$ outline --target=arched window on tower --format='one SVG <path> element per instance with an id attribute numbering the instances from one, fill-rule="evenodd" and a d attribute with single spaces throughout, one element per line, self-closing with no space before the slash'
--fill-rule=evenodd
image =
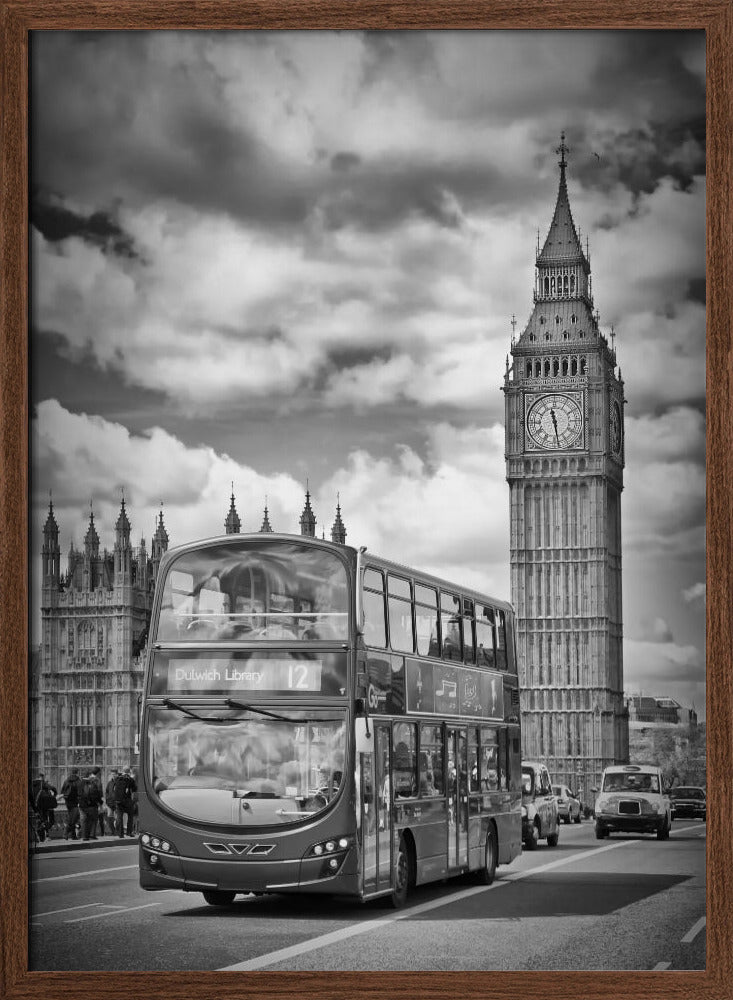
<path id="1" fill-rule="evenodd" d="M 585 376 L 586 372 L 586 359 L 587 358 L 583 357 L 580 360 L 580 374 Z"/>
<path id="2" fill-rule="evenodd" d="M 550 282 L 549 277 L 546 276 L 544 279 L 544 294 L 549 297 L 550 291 Z"/>
<path id="3" fill-rule="evenodd" d="M 552 373 L 554 377 L 557 377 L 559 373 L 559 359 L 554 357 L 553 364 Z"/>
<path id="4" fill-rule="evenodd" d="M 555 324 L 558 325 L 560 324 L 560 317 L 561 316 L 557 315 L 555 317 Z"/>
<path id="5" fill-rule="evenodd" d="M 564 357 L 562 364 L 562 375 L 567 377 L 568 373 L 568 359 Z"/>
<path id="6" fill-rule="evenodd" d="M 549 359 L 546 359 L 544 363 L 544 373 L 545 377 L 549 377 L 550 373 L 550 363 Z"/>
<path id="7" fill-rule="evenodd" d="M 571 274 L 570 279 L 570 294 L 573 295 L 575 290 L 575 276 Z"/>
<path id="8" fill-rule="evenodd" d="M 571 376 L 576 376 L 577 374 L 577 358 L 573 358 L 571 362 Z"/>
<path id="9" fill-rule="evenodd" d="M 569 290 L 568 275 L 566 273 L 563 278 L 563 292 L 566 296 L 567 295 Z"/>
<path id="10" fill-rule="evenodd" d="M 536 358 L 535 363 L 535 376 L 540 378 L 542 369 L 542 364 L 540 360 Z"/>
<path id="11" fill-rule="evenodd" d="M 528 378 L 532 376 L 532 363 L 531 361 L 527 361 L 526 366 L 526 377 Z"/>
<path id="12" fill-rule="evenodd" d="M 550 282 L 551 294 L 555 296 L 556 288 L 556 280 L 554 276 L 552 276 Z"/>

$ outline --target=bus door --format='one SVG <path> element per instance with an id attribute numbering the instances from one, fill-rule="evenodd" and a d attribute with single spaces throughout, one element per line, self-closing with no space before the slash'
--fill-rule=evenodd
<path id="1" fill-rule="evenodd" d="M 457 728 L 448 726 L 447 731 L 447 754 L 448 832 L 448 869 L 464 866 L 468 865 L 468 773 L 467 750 L 467 731 L 465 727 Z"/>
<path id="2" fill-rule="evenodd" d="M 390 767 L 391 725 L 387 722 L 376 721 L 372 718 L 371 723 L 374 730 L 374 752 L 362 754 L 362 845 L 364 892 L 370 893 L 391 887 L 391 859 L 392 821 Z"/>

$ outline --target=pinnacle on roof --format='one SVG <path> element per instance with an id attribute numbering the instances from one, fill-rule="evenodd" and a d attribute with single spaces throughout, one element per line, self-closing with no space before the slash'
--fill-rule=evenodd
<path id="1" fill-rule="evenodd" d="M 99 545 L 99 537 L 95 527 L 92 502 L 90 499 L 90 517 L 89 526 L 85 536 L 85 548 L 88 549 L 97 550 Z"/>
<path id="2" fill-rule="evenodd" d="M 47 519 L 44 528 L 44 533 L 49 534 L 47 533 L 53 532 L 58 533 L 58 526 L 54 515 L 54 511 L 51 492 L 49 490 L 49 510 Z"/>
<path id="3" fill-rule="evenodd" d="M 130 528 L 130 523 L 127 517 L 125 504 L 124 491 L 122 496 L 120 512 L 116 524 L 116 531 L 119 533 L 129 534 Z"/>
<path id="4" fill-rule="evenodd" d="M 306 496 L 306 501 L 304 509 L 300 519 L 301 534 L 315 537 L 315 532 L 316 518 L 310 504 L 310 493 L 307 485 Z"/>
<path id="5" fill-rule="evenodd" d="M 232 488 L 230 508 L 225 521 L 225 528 L 226 534 L 235 534 L 240 533 L 241 523 L 240 519 L 235 507 L 235 500 L 232 482 Z"/>
<path id="6" fill-rule="evenodd" d="M 560 170 L 560 179 L 557 199 L 553 216 L 544 245 L 537 258 L 537 265 L 577 262 L 582 262 L 585 268 L 589 267 L 586 255 L 584 254 L 571 212 L 567 188 L 566 175 L 567 162 L 564 155 L 570 150 L 565 144 L 565 132 L 561 136 L 561 144 L 556 150 L 561 157 L 558 163 Z"/>
<path id="7" fill-rule="evenodd" d="M 159 514 L 159 518 L 156 524 L 156 529 L 154 535 L 154 539 L 159 542 L 163 542 L 167 545 L 169 539 L 163 521 L 162 500 L 161 502 L 161 508 Z"/>
<path id="8" fill-rule="evenodd" d="M 339 494 L 337 494 L 336 518 L 331 530 L 331 537 L 333 542 L 344 544 L 346 536 L 346 530 L 341 517 L 340 500 Z"/>
<path id="9" fill-rule="evenodd" d="M 272 528 L 269 521 L 267 498 L 265 498 L 264 517 L 260 531 L 262 533 L 269 533 L 274 532 Z"/>

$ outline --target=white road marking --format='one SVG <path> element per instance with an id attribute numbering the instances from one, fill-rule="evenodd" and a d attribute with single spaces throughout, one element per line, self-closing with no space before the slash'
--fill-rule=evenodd
<path id="1" fill-rule="evenodd" d="M 665 971 L 671 967 L 671 962 L 660 962 L 650 971 Z"/>
<path id="2" fill-rule="evenodd" d="M 91 870 L 54 876 L 50 876 L 37 879 L 32 879 L 32 883 L 35 884 L 59 880 L 64 880 L 84 877 L 118 871 L 121 871 L 139 868 L 138 864 L 130 865 L 112 867 L 103 869 Z"/>
<path id="3" fill-rule="evenodd" d="M 516 874 L 508 874 L 489 886 L 479 886 L 454 893 L 398 912 L 386 918 L 377 918 L 319 936 L 307 941 L 222 968 L 216 971 L 250 971 L 265 968 L 309 952 L 340 942 L 349 938 L 389 926 L 393 922 L 411 917 L 467 899 L 476 894 L 498 889 L 523 878 L 594 856 L 607 851 L 636 843 L 633 841 L 617 841 L 610 844 L 551 862 Z"/>
<path id="4" fill-rule="evenodd" d="M 704 916 L 698 920 L 681 940 L 681 943 L 691 943 L 700 931 L 705 927 L 706 921 L 706 917 Z"/>
<path id="5" fill-rule="evenodd" d="M 57 914 L 67 912 L 93 907 L 107 907 L 118 908 L 116 904 L 110 904 L 98 902 L 78 905 L 79 906 L 68 907 L 52 911 L 46 911 L 42 913 L 38 913 L 32 914 L 33 919 Z"/>
<path id="6" fill-rule="evenodd" d="M 161 900 L 150 903 L 116 910 L 111 912 L 101 913 L 97 913 L 65 921 L 65 923 L 75 923 L 90 920 L 97 920 L 111 916 L 120 916 L 130 912 L 161 905 L 165 900 Z"/>

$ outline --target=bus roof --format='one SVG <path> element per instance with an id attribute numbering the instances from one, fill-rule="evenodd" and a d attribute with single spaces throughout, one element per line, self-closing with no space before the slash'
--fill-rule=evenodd
<path id="1" fill-rule="evenodd" d="M 215 536 L 186 543 L 170 548 L 165 552 L 161 564 L 162 571 L 169 562 L 186 552 L 208 547 L 227 545 L 233 546 L 242 541 L 295 541 L 331 550 L 337 553 L 346 554 L 351 561 L 355 562 L 359 550 L 353 546 L 299 534 L 250 532 Z M 361 548 L 369 565 L 389 571 L 413 577 L 423 583 L 447 590 L 455 591 L 478 602 L 482 601 L 509 612 L 513 612 L 512 605 L 508 602 L 447 579 L 439 577 L 412 567 L 389 560 L 368 551 L 366 547 Z"/>

